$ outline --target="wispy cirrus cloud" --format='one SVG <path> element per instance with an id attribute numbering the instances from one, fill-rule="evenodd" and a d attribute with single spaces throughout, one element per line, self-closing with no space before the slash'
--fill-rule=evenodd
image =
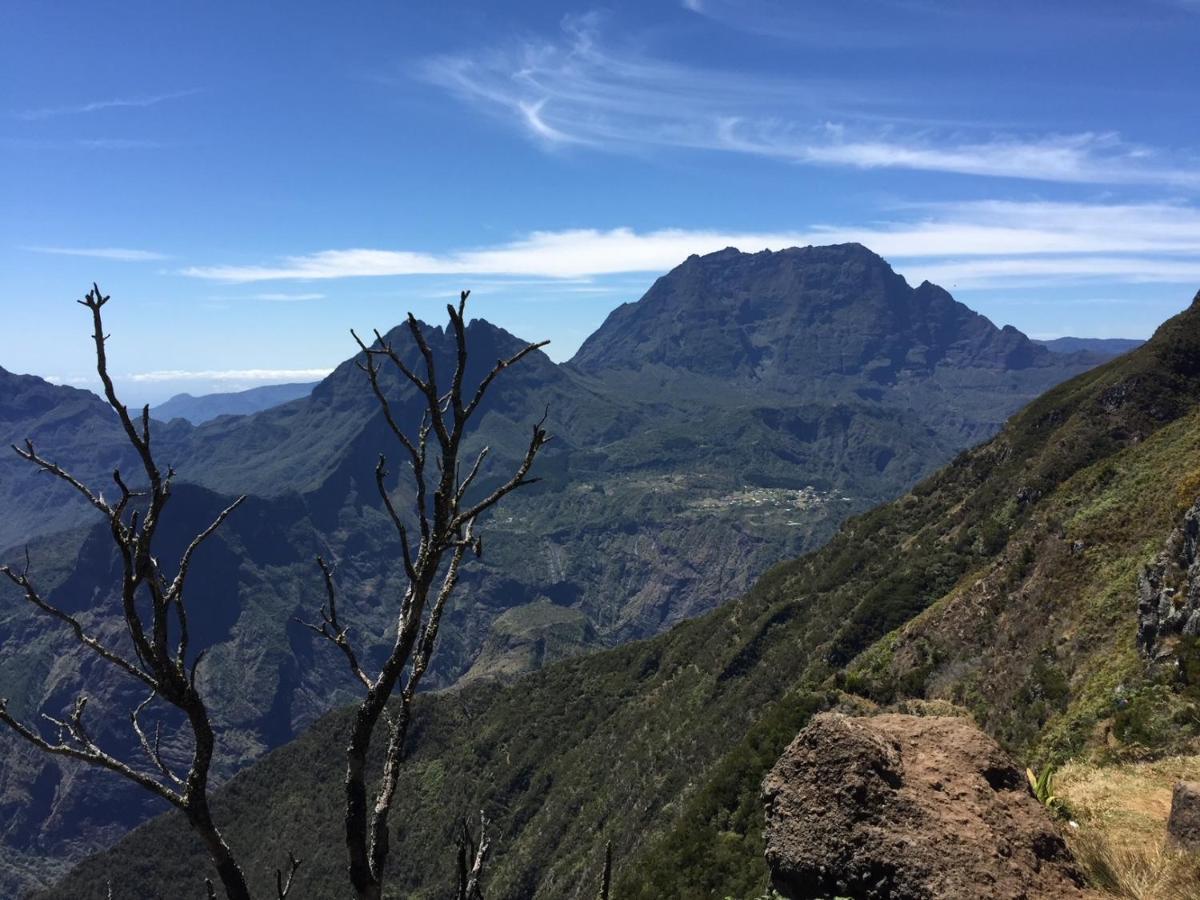
<path id="1" fill-rule="evenodd" d="M 32 252 L 46 254 L 80 257 L 129 262 L 159 261 L 171 258 L 164 254 L 148 250 L 114 247 L 91 247 L 30 246 L 23 249 Z"/>
<path id="2" fill-rule="evenodd" d="M 324 378 L 331 372 L 333 368 L 326 368 L 207 370 L 196 371 L 188 370 L 160 370 L 126 374 L 121 378 L 136 383 L 152 383 L 186 381 L 232 382 L 236 383 L 249 382 L 279 383 L 298 381 L 309 381 Z"/>
<path id="3" fill-rule="evenodd" d="M 147 108 L 172 100 L 192 96 L 200 92 L 198 88 L 164 93 L 140 96 L 111 98 L 66 105 L 23 110 L 13 114 L 16 118 L 26 121 L 34 121 L 64 116 L 86 114 L 121 108 Z"/>
<path id="4" fill-rule="evenodd" d="M 864 170 L 897 169 L 1081 184 L 1161 185 L 1192 190 L 1200 187 L 1200 169 L 1192 159 L 1126 141 L 1116 132 L 1006 133 L 975 123 L 950 123 L 922 118 L 885 86 L 795 79 L 688 65 L 604 46 L 597 16 L 568 18 L 557 40 L 526 40 L 505 49 L 436 57 L 420 67 L 419 76 L 482 111 L 509 120 L 546 148 L 575 145 L 617 152 L 653 147 L 672 147 L 745 154 L 799 164 Z"/>
<path id="5" fill-rule="evenodd" d="M 313 292 L 301 293 L 271 292 L 265 292 L 251 295 L 249 299 L 272 302 L 300 302 L 324 299 L 326 294 Z"/>
<path id="6" fill-rule="evenodd" d="M 545 231 L 493 246 L 440 253 L 368 248 L 326 250 L 258 265 L 197 266 L 183 270 L 187 276 L 233 283 L 420 275 L 470 275 L 572 279 L 669 270 L 692 253 L 707 253 L 733 245 L 745 251 L 858 241 L 894 262 L 911 281 L 925 279 L 962 286 L 1097 280 L 1116 282 L 1200 283 L 1200 208 L 1181 204 L 1100 204 L 1048 202 L 984 201 L 952 204 L 925 204 L 896 207 L 893 219 L 854 227 L 816 224 L 796 231 L 756 232 L 692 229 L 664 229 L 642 232 L 627 228 Z"/>

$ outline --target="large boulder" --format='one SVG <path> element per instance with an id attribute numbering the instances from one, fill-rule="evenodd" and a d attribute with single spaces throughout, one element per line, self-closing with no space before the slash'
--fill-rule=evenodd
<path id="1" fill-rule="evenodd" d="M 1078 898 L 1085 897 L 1083 881 L 1053 821 L 1028 789 L 1025 777 L 996 743 L 965 718 L 890 714 L 864 718 L 822 713 L 800 732 L 764 780 L 767 858 L 775 888 L 787 898 L 892 898 L 896 900 Z"/>
<path id="2" fill-rule="evenodd" d="M 1183 850 L 1192 851 L 1200 851 L 1200 782 L 1187 782 L 1181 781 L 1176 784 L 1173 790 L 1172 801 L 1168 823 L 1168 836 L 1171 843 Z"/>

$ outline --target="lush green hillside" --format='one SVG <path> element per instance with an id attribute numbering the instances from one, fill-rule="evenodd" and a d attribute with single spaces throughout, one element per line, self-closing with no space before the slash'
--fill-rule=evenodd
<path id="1" fill-rule="evenodd" d="M 1037 393 L 1088 366 L 1088 361 L 1040 349 L 1014 328 L 998 328 L 930 283 L 912 289 L 879 257 L 857 244 L 753 254 L 728 251 L 690 259 L 657 281 L 642 301 L 619 308 L 568 366 L 535 353 L 498 379 L 466 452 L 487 443 L 493 451 L 481 492 L 523 453 L 528 425 L 545 411 L 555 439 L 539 459 L 540 484 L 510 498 L 486 527 L 484 559 L 465 568 L 459 598 L 444 623 L 430 685 L 510 677 L 570 655 L 650 636 L 738 596 L 770 565 L 821 545 L 847 517 L 899 494 L 964 447 L 993 434 L 1005 417 Z M 398 556 L 373 485 L 377 454 L 395 445 L 353 358 L 302 398 L 250 416 L 222 418 L 194 429 L 179 421 L 159 428 L 161 454 L 194 486 L 171 503 L 179 535 L 200 530 L 221 498 L 246 491 L 255 499 L 230 521 L 228 539 L 206 551 L 215 583 L 207 632 L 214 643 L 203 670 L 223 733 L 223 776 L 295 736 L 348 695 L 339 661 L 292 620 L 318 606 L 313 556 L 319 551 L 337 562 L 345 615 L 369 653 L 387 642 L 386 596 L 396 583 Z M 147 813 L 130 789 L 35 759 L 0 734 L 5 808 L 20 809 L 19 826 L 4 833 L 0 856 L 59 861 L 106 845 Z M 124 746 L 124 712 L 136 702 L 120 679 L 89 669 L 83 678 L 67 663 L 69 642 L 0 585 L 0 639 L 13 648 L 3 691 L 25 715 L 63 710 L 83 686 L 119 713 L 111 739 Z M 88 463 L 83 473 L 103 484 L 111 469 L 112 419 L 91 395 L 26 379 L 47 411 L 16 403 L 3 423 L 15 439 L 33 426 L 46 453 Z M 62 573 L 43 576 L 54 597 L 101 626 L 112 607 L 102 528 L 80 549 L 76 537 L 34 548 L 35 574 L 54 557 L 64 560 Z M 516 337 L 478 319 L 468 327 L 474 379 L 522 344 Z M 52 481 L 20 473 L 34 492 L 8 510 L 11 535 L 34 500 L 81 517 L 89 512 Z M 385 383 L 400 420 L 416 423 L 421 405 L 401 378 L 390 374 Z M 74 435 L 69 417 L 54 431 L 41 427 L 58 400 L 96 422 Z M 453 349 L 448 334 L 434 327 L 428 338 L 445 368 Z M 407 327 L 386 335 L 417 364 Z M 411 508 L 405 483 L 399 480 L 396 507 Z M 103 451 L 98 460 L 85 459 L 90 439 Z M 53 668 L 53 679 L 17 677 Z"/>
<path id="2" fill-rule="evenodd" d="M 1196 738 L 1194 664 L 1149 667 L 1136 650 L 1139 572 L 1166 546 L 1200 491 L 1200 296 L 1189 310 L 1164 325 L 1147 346 L 1049 392 L 1013 418 L 995 439 L 957 459 L 898 500 L 848 522 L 824 549 L 771 570 L 743 599 L 655 639 L 551 666 L 508 688 L 487 682 L 423 699 L 401 808 L 412 817 L 396 836 L 396 888 L 407 896 L 438 897 L 451 881 L 453 820 L 481 806 L 494 821 L 498 837 L 489 897 L 588 897 L 604 840 L 615 841 L 621 897 L 716 897 L 748 895 L 764 886 L 757 783 L 788 739 L 815 708 L 944 697 L 971 705 L 984 724 L 1014 751 L 1035 761 L 1083 754 L 1157 753 Z M 230 782 L 220 805 L 232 839 L 264 889 L 271 869 L 291 848 L 304 858 L 300 890 L 314 896 L 335 896 L 342 878 L 338 811 L 343 714 L 336 713 Z M 167 817 L 136 831 L 114 849 L 87 862 L 48 896 L 100 897 L 106 875 L 137 887 L 130 896 L 175 896 L 193 890 L 204 860 L 179 822 Z M 1167 654 L 1189 652 L 1186 640 L 1163 646 Z"/>

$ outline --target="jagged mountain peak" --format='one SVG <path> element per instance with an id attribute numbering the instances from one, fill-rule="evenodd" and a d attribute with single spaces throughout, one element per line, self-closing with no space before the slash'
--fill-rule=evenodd
<path id="1" fill-rule="evenodd" d="M 892 383 L 906 373 L 928 374 L 938 365 L 1007 370 L 1054 364 L 1051 354 L 1011 326 L 1001 329 L 929 281 L 914 289 L 881 257 L 859 243 L 744 253 L 733 248 L 690 258 L 659 279 L 638 302 L 618 307 L 571 361 L 576 368 L 591 373 L 612 369 L 636 369 L 649 364 L 727 378 L 741 377 L 782 387 L 803 380 L 835 375 L 862 376 L 874 382 Z"/>

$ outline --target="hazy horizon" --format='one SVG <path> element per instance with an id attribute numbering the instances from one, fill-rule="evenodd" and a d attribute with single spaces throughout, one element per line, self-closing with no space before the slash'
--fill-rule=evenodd
<path id="1" fill-rule="evenodd" d="M 1200 8 L 1187 1 L 934 6 L 902 0 L 865 0 L 803 11 L 784 3 L 686 0 L 654 4 L 481 4 L 414 11 L 378 2 L 344 9 L 299 2 L 286 14 L 231 5 L 186 11 L 137 2 L 106 10 L 72 3 L 14 7 L 3 62 L 0 258 L 7 340 L 0 341 L 0 366 L 72 383 L 90 384 L 87 326 L 73 302 L 95 281 L 110 294 L 114 365 L 132 400 L 312 378 L 351 354 L 348 329 L 390 328 L 410 309 L 435 323 L 460 288 L 473 289 L 473 313 L 527 338 L 551 338 L 550 355 L 565 360 L 618 304 L 637 300 L 655 279 L 692 253 L 857 241 L 880 253 L 914 285 L 927 277 L 1000 325 L 1012 324 L 1033 337 L 1146 337 L 1200 287 L 1200 169 L 1195 162 L 1200 123 L 1185 114 L 1194 77 L 1193 44 Z M 95 48 L 122 48 L 95 66 Z"/>

